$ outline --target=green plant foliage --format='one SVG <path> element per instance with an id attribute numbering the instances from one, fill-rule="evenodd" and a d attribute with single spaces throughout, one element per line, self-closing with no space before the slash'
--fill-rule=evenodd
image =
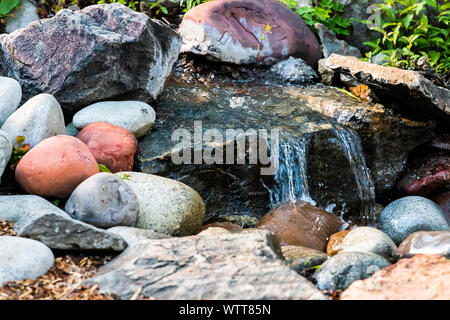
<path id="1" fill-rule="evenodd" d="M 2 18 L 8 16 L 13 10 L 21 5 L 21 0 L 0 0 L 0 18 Z"/>
<path id="2" fill-rule="evenodd" d="M 339 15 L 344 11 L 344 5 L 334 0 L 323 0 L 319 1 L 318 5 L 313 7 L 298 7 L 297 1 L 293 0 L 278 0 L 293 10 L 302 17 L 306 24 L 315 32 L 314 23 L 320 23 L 324 25 L 333 32 L 338 35 L 348 35 L 351 24 L 350 20 Z"/>
<path id="3" fill-rule="evenodd" d="M 99 170 L 100 172 L 104 172 L 111 173 L 111 172 L 106 166 L 102 164 L 98 164 Z"/>
<path id="4" fill-rule="evenodd" d="M 369 28 L 380 33 L 383 36 L 375 41 L 363 42 L 367 45 L 373 48 L 366 56 L 365 60 L 369 61 L 375 54 L 382 53 L 388 56 L 384 65 L 398 67 L 407 69 L 414 68 L 415 61 L 424 55 L 433 70 L 440 75 L 448 74 L 450 66 L 450 40 L 449 35 L 450 7 L 450 3 L 438 4 L 437 0 L 384 0 L 383 3 L 377 5 L 381 14 L 381 26 Z M 427 6 L 432 10 L 433 15 L 430 19 L 424 14 Z M 368 21 L 359 21 L 366 23 Z"/>
<path id="5" fill-rule="evenodd" d="M 17 136 L 16 139 L 15 143 L 9 163 L 10 163 L 10 168 L 13 172 L 14 171 L 18 163 L 29 150 L 30 148 L 30 144 L 25 144 L 25 137 L 23 136 Z"/>

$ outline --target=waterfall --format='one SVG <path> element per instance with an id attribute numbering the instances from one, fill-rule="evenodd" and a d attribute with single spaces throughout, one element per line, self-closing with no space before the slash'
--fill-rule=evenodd
<path id="1" fill-rule="evenodd" d="M 272 207 L 278 203 L 298 200 L 302 200 L 310 203 L 316 206 L 316 202 L 311 198 L 309 188 L 307 172 L 307 152 L 310 139 L 307 134 L 306 136 L 285 138 L 280 131 L 279 152 L 279 167 L 274 179 L 274 185 L 269 187 L 264 184 L 270 195 L 270 206 Z M 346 158 L 354 176 L 358 194 L 361 204 L 361 211 L 359 215 L 360 220 L 366 223 L 374 223 L 375 215 L 375 190 L 374 183 L 369 170 L 366 165 L 365 159 L 359 136 L 353 130 L 340 126 L 333 126 L 331 132 L 335 138 L 334 140 L 342 150 Z"/>
<path id="2" fill-rule="evenodd" d="M 370 223 L 374 223 L 376 218 L 375 197 L 375 187 L 373 179 L 369 170 L 366 164 L 361 142 L 359 137 L 353 130 L 343 127 L 334 127 L 333 131 L 341 146 L 350 165 L 350 167 L 355 177 L 355 180 L 358 191 L 358 196 L 361 202 L 361 209 L 360 216 L 361 220 Z"/>

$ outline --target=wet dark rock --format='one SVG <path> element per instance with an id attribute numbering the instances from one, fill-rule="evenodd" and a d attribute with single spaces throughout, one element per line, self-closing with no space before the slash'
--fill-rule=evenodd
<path id="1" fill-rule="evenodd" d="M 406 195 L 415 195 L 426 196 L 437 192 L 450 185 L 450 155 L 443 155 L 437 154 L 427 156 L 424 158 L 414 161 L 414 163 L 410 164 L 409 168 L 405 175 L 401 178 L 398 184 L 398 188 Z"/>
<path id="2" fill-rule="evenodd" d="M 435 196 L 430 199 L 432 200 L 438 204 L 441 208 L 446 216 L 447 220 L 449 223 L 450 225 L 450 191 L 449 191 L 442 193 Z"/>
<path id="3" fill-rule="evenodd" d="M 86 7 L 82 11 L 60 10 L 54 18 L 40 20 L 14 33 L 0 37 L 0 54 L 1 74 L 18 80 L 22 86 L 25 100 L 42 92 L 53 94 L 59 102 L 67 115 L 72 115 L 82 107 L 97 101 L 127 94 L 139 96 L 154 100 L 160 93 L 173 64 L 177 58 L 181 44 L 179 36 L 167 25 L 119 4 L 105 4 Z"/>
<path id="4" fill-rule="evenodd" d="M 179 31 L 183 38 L 182 52 L 192 52 L 220 62 L 228 62 L 238 64 L 263 64 L 270 65 L 280 60 L 285 59 L 291 56 L 301 58 L 313 67 L 317 68 L 317 62 L 321 56 L 320 44 L 314 34 L 300 17 L 296 13 L 277 1 L 269 0 L 223 0 L 225 1 L 203 3 L 188 11 L 184 16 Z M 266 29 L 268 24 L 271 30 Z"/>
<path id="5" fill-rule="evenodd" d="M 432 117 L 437 120 L 444 123 L 450 123 L 450 90 L 443 87 L 436 86 L 419 72 L 390 67 L 386 67 L 361 61 L 355 57 L 332 54 L 331 56 L 320 61 L 319 66 L 319 72 L 322 77 L 322 82 L 327 84 L 338 83 L 342 81 L 346 84 L 353 86 L 355 81 L 359 83 L 368 85 L 381 100 L 399 104 L 402 110 L 419 113 L 422 119 L 426 119 Z M 346 77 L 351 80 L 345 80 Z"/>
<path id="6" fill-rule="evenodd" d="M 335 255 L 342 250 L 343 246 L 342 245 L 344 240 L 346 236 L 350 231 L 351 230 L 343 230 L 338 232 L 331 235 L 327 244 L 326 253 L 331 256 Z"/>
<path id="7" fill-rule="evenodd" d="M 378 271 L 390 265 L 389 261 L 382 257 L 376 254 L 364 252 L 341 252 L 330 258 L 324 263 L 320 267 L 315 273 L 313 277 L 317 282 L 316 286 L 322 290 L 344 290 L 350 286 L 355 281 L 368 278 Z"/>
<path id="8" fill-rule="evenodd" d="M 294 203 L 290 202 L 275 206 L 272 210 L 262 217 L 258 225 L 259 228 L 272 232 L 279 241 L 281 245 L 290 245 L 301 246 L 321 251 L 325 251 L 328 240 L 330 236 L 338 231 L 342 225 L 342 221 L 336 216 L 311 205 L 303 201 L 298 201 Z"/>
<path id="9" fill-rule="evenodd" d="M 399 246 L 397 251 L 400 256 L 407 257 L 412 256 L 418 254 L 426 254 L 433 255 L 431 254 L 444 255 L 448 257 L 446 258 L 450 258 L 450 231 L 418 231 L 408 236 Z"/>
<path id="10" fill-rule="evenodd" d="M 289 57 L 287 60 L 281 61 L 272 66 L 269 70 L 272 76 L 276 76 L 280 80 L 288 84 L 306 85 L 316 83 L 319 79 L 318 74 L 305 62 L 302 59 L 298 58 Z"/>
<path id="11" fill-rule="evenodd" d="M 327 208 L 336 213 L 346 212 L 348 216 L 358 217 L 361 211 L 371 203 L 370 184 L 363 169 L 368 167 L 373 177 L 377 193 L 381 194 L 389 192 L 404 168 L 409 151 L 433 136 L 433 123 L 417 122 L 395 116 L 381 105 L 359 102 L 336 89 L 317 86 L 305 88 L 285 87 L 263 87 L 252 84 L 235 84 L 228 82 L 217 82 L 209 86 L 180 83 L 170 81 L 157 105 L 158 117 L 149 134 L 140 141 L 141 153 L 138 158 L 137 168 L 144 172 L 168 177 L 182 182 L 197 190 L 205 201 L 207 210 L 205 224 L 226 216 L 248 216 L 259 218 L 269 211 L 272 205 L 289 199 L 289 182 L 291 182 L 298 199 L 311 197 L 321 209 Z M 191 152 L 191 164 L 174 164 L 171 160 L 173 149 L 181 140 L 171 141 L 171 135 L 178 128 L 187 129 L 193 140 L 193 128 L 195 120 L 202 120 L 202 132 L 216 127 L 223 136 L 222 146 L 230 146 L 234 153 L 232 164 L 193 164 L 194 157 Z M 267 144 L 271 142 L 270 129 L 280 128 L 280 170 L 275 175 L 261 175 L 261 168 L 268 166 L 260 163 L 250 164 L 247 152 L 244 164 L 236 164 L 236 150 L 239 139 L 233 138 L 226 140 L 226 129 L 241 129 L 245 131 L 252 129 L 268 129 Z M 355 169 L 360 176 L 360 185 L 364 192 L 359 191 L 355 177 Z M 360 136 L 362 151 L 349 151 L 350 147 L 357 148 Z M 293 164 L 295 174 L 289 175 L 288 163 Z M 364 154 L 367 166 L 357 165 Z M 204 152 L 209 146 L 204 142 L 201 147 Z M 349 162 L 349 154 L 358 155 Z M 303 185 L 306 176 L 308 181 Z"/>
<path id="12" fill-rule="evenodd" d="M 445 152 L 450 153 L 450 134 L 441 134 L 433 139 L 429 142 L 429 146 L 433 147 L 434 148 Z"/>
<path id="13" fill-rule="evenodd" d="M 301 300 L 327 298 L 308 281 L 286 266 L 282 260 L 278 243 L 266 230 L 244 234 L 236 234 L 230 233 L 218 235 L 195 236 L 155 240 L 140 241 L 129 248 L 121 255 L 105 266 L 92 278 L 85 281 L 84 284 L 92 285 L 97 284 L 101 292 L 113 293 L 121 299 L 129 299 L 140 289 L 139 297 L 153 297 L 157 299 L 191 299 L 196 300 L 213 299 L 290 299 Z"/>
<path id="14" fill-rule="evenodd" d="M 382 231 L 384 232 L 398 245 L 411 234 L 417 231 L 450 231 L 449 225 L 444 214 L 438 205 L 431 200 L 418 196 L 409 196 L 398 199 L 392 202 L 384 209 L 380 215 L 380 226 Z"/>

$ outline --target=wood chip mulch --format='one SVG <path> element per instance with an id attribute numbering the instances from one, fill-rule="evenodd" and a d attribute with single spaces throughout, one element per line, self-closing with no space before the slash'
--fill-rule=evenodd
<path id="1" fill-rule="evenodd" d="M 47 273 L 35 280 L 22 280 L 7 282 L 0 289 L 0 300 L 114 300 L 115 296 L 99 294 L 97 286 L 89 287 L 80 285 L 82 281 L 91 277 L 97 272 L 98 268 L 112 260 L 112 256 L 67 255 L 62 256 L 56 256 L 54 265 Z M 0 236 L 17 236 L 13 228 L 14 224 L 6 221 L 0 220 Z"/>
<path id="2" fill-rule="evenodd" d="M 14 226 L 14 224 L 7 221 L 1 220 L 0 221 L 0 236 L 16 236 L 16 234 L 13 228 Z"/>

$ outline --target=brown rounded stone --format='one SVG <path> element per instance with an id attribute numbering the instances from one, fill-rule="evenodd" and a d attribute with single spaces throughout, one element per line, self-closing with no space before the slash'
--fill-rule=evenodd
<path id="1" fill-rule="evenodd" d="M 343 230 L 338 232 L 331 235 L 327 245 L 326 251 L 328 255 L 332 256 L 336 254 L 343 249 L 342 244 L 343 244 L 343 240 L 345 237 L 350 231 L 351 230 Z"/>
<path id="2" fill-rule="evenodd" d="M 16 168 L 15 175 L 17 181 L 25 191 L 29 193 L 44 196 L 68 197 L 77 186 L 86 179 L 99 172 L 98 165 L 94 157 L 85 144 L 77 138 L 65 135 L 59 135 L 45 139 L 30 150 L 20 161 Z"/>
<path id="3" fill-rule="evenodd" d="M 406 257 L 412 256 L 418 254 L 434 254 L 445 255 L 450 258 L 450 231 L 418 231 L 408 236 L 399 246 L 397 250 L 398 255 Z"/>
<path id="4" fill-rule="evenodd" d="M 368 279 L 356 281 L 347 289 L 341 294 L 341 300 L 446 300 L 450 300 L 450 261 L 444 257 L 439 255 L 425 255 L 419 254 L 412 258 L 402 259 L 395 264 L 387 267 L 377 272 Z"/>
<path id="5" fill-rule="evenodd" d="M 139 148 L 137 139 L 132 132 L 124 128 L 116 126 L 106 122 L 94 122 L 85 127 L 76 137 L 85 143 L 94 156 L 98 163 L 105 165 L 112 173 L 123 171 L 132 171 L 134 163 L 134 158 Z"/>
<path id="6" fill-rule="evenodd" d="M 330 213 L 320 209 L 304 201 L 297 201 L 294 203 L 290 202 L 279 205 L 275 207 L 261 219 L 257 227 L 271 231 L 278 239 L 281 245 L 296 245 L 323 251 L 325 250 L 329 236 L 338 231 L 342 224 L 341 220 L 336 216 Z"/>

